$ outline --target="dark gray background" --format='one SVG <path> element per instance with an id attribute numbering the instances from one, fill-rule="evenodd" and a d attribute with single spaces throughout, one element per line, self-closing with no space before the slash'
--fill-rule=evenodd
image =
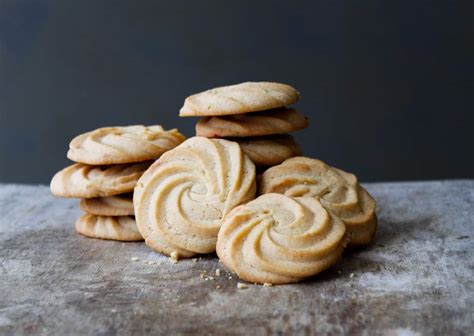
<path id="1" fill-rule="evenodd" d="M 0 0 L 0 182 L 48 183 L 53 173 L 69 163 L 65 157 L 69 140 L 79 133 L 102 126 L 137 124 L 161 124 L 167 127 L 177 127 L 188 136 L 193 134 L 194 119 L 179 119 L 178 111 L 187 95 L 212 87 L 250 80 L 278 81 L 294 85 L 303 95 L 296 107 L 310 118 L 311 128 L 295 134 L 307 155 L 320 158 L 334 165 L 356 173 L 363 181 L 474 177 L 473 62 L 472 1 L 129 1 L 38 1 Z"/>

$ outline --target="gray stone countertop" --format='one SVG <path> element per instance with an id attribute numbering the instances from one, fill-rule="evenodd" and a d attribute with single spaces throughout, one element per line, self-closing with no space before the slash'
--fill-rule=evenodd
<path id="1" fill-rule="evenodd" d="M 53 198 L 46 186 L 14 185 L 0 185 L 0 334 L 31 334 L 54 335 L 83 334 L 109 335 L 158 334 L 240 334 L 253 335 L 268 334 L 469 335 L 474 335 L 474 180 L 365 184 L 378 203 L 379 229 L 373 245 L 357 252 L 346 253 L 341 261 L 329 270 L 298 284 L 267 287 L 251 285 L 246 289 L 237 289 L 238 279 L 227 271 L 215 256 L 205 256 L 196 261 L 184 260 L 174 264 L 167 258 L 150 250 L 142 243 L 125 243 L 84 238 L 74 232 L 74 221 L 79 216 L 78 201 Z M 214 274 L 219 268 L 220 276 Z"/>

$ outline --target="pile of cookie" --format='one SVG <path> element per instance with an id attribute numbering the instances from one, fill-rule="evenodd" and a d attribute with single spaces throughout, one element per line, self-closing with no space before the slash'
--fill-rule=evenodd
<path id="1" fill-rule="evenodd" d="M 213 89 L 188 97 L 180 111 L 180 117 L 203 117 L 196 123 L 196 135 L 211 138 L 224 138 L 239 143 L 243 151 L 255 164 L 259 171 L 282 162 L 287 159 L 301 154 L 301 149 L 292 136 L 287 133 L 303 129 L 308 127 L 308 119 L 301 114 L 296 109 L 287 107 L 297 102 L 300 97 L 299 92 L 289 85 L 277 83 L 259 82 L 249 82 L 241 84 Z"/>
<path id="2" fill-rule="evenodd" d="M 355 175 L 330 166 L 317 159 L 299 156 L 286 145 L 275 153 L 273 144 L 280 133 L 293 131 L 307 126 L 307 120 L 294 110 L 285 107 L 299 100 L 299 93 L 289 85 L 262 82 L 247 83 L 209 90 L 187 98 L 180 112 L 181 116 L 205 116 L 197 125 L 197 136 L 185 140 L 177 130 L 156 132 L 144 127 L 128 133 L 127 127 L 100 129 L 80 136 L 73 140 L 68 157 L 78 162 L 55 175 L 51 184 L 52 192 L 57 196 L 87 198 L 81 201 L 81 207 L 90 214 L 76 224 L 77 231 L 90 237 L 123 240 L 131 230 L 152 249 L 169 256 L 174 260 L 215 252 L 222 262 L 242 279 L 255 283 L 270 284 L 294 283 L 325 270 L 338 260 L 347 246 L 352 248 L 367 245 L 373 240 L 377 227 L 376 205 L 374 200 L 359 183 Z M 129 211 L 120 215 L 131 215 L 130 203 L 118 205 L 118 200 L 109 198 L 133 190 L 133 215 L 129 227 L 123 224 L 115 225 L 115 234 L 105 222 L 125 208 Z M 255 167 L 270 166 L 257 180 Z M 251 151 L 242 143 L 255 141 L 257 150 Z M 269 146 L 260 145 L 262 140 L 269 141 Z M 120 198 L 131 200 L 129 195 Z"/>
<path id="3" fill-rule="evenodd" d="M 139 241 L 143 240 L 135 222 L 133 202 L 133 191 L 138 180 L 155 159 L 159 158 L 162 153 L 179 145 L 186 138 L 175 129 L 167 131 L 160 126 L 129 126 L 127 127 L 113 127 L 101 128 L 78 136 L 71 141 L 67 157 L 75 163 L 63 169 L 54 176 L 51 182 L 51 191 L 55 196 L 70 198 L 80 198 L 80 208 L 86 213 L 76 220 L 76 232 L 89 237 L 125 241 Z"/>

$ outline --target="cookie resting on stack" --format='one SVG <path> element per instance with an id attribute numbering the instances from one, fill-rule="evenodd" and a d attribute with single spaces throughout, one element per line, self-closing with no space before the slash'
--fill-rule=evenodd
<path id="1" fill-rule="evenodd" d="M 165 152 L 181 143 L 186 138 L 175 129 L 168 131 L 157 125 L 148 127 L 137 125 L 137 126 L 101 128 L 78 136 L 71 141 L 67 157 L 77 163 L 63 169 L 54 176 L 51 182 L 51 191 L 56 197 L 81 198 L 80 208 L 86 213 L 76 221 L 76 232 L 89 237 L 125 241 L 139 241 L 143 239 L 136 225 L 132 198 L 134 189 L 138 180 L 155 159 Z"/>
<path id="2" fill-rule="evenodd" d="M 203 117 L 196 125 L 196 135 L 211 138 L 225 138 L 239 143 L 244 151 L 256 165 L 259 171 L 282 162 L 286 159 L 302 154 L 300 147 L 289 133 L 308 127 L 308 120 L 295 109 L 287 107 L 299 100 L 299 93 L 293 87 L 284 84 L 267 82 L 247 82 L 235 85 L 211 89 L 188 97 L 180 111 L 181 117 L 198 116 Z"/>

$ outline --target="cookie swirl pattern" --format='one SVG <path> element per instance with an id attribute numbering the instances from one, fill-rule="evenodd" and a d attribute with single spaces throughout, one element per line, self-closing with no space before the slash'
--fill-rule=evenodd
<path id="1" fill-rule="evenodd" d="M 281 193 L 289 196 L 316 197 L 323 206 L 341 218 L 346 225 L 350 238 L 350 246 L 364 245 L 371 242 L 377 229 L 376 205 L 375 201 L 370 195 L 359 183 L 355 175 L 330 166 L 319 160 L 303 157 L 293 157 L 280 164 L 265 171 L 260 180 L 259 189 L 261 193 Z"/>
<path id="2" fill-rule="evenodd" d="M 167 131 L 158 125 L 154 126 L 150 126 L 134 125 L 136 126 L 118 127 L 112 127 L 100 128 L 96 130 L 79 135 L 71 141 L 67 157 L 72 160 L 77 162 L 94 165 L 114 164 L 136 162 L 144 161 L 158 158 L 163 153 L 175 147 L 185 140 L 185 137 L 175 129 Z"/>
<path id="3" fill-rule="evenodd" d="M 345 226 L 340 219 L 324 209 L 322 205 L 314 198 L 293 198 L 280 194 L 265 194 L 250 202 L 234 209 L 226 216 L 225 221 L 219 232 L 217 246 L 217 253 L 222 262 L 229 268 L 237 273 L 239 277 L 250 282 L 279 284 L 296 282 L 325 270 L 336 262 L 341 255 L 347 240 L 345 234 Z"/>
<path id="4" fill-rule="evenodd" d="M 237 143 L 221 139 L 211 139 L 195 137 L 187 140 L 177 147 L 161 156 L 140 179 L 134 193 L 134 205 L 137 224 L 148 246 L 155 250 L 169 255 L 174 251 L 181 257 L 189 257 L 196 253 L 209 253 L 215 250 L 217 235 L 224 216 L 235 207 L 254 198 L 256 190 L 255 167 L 248 157 L 244 155 Z"/>

